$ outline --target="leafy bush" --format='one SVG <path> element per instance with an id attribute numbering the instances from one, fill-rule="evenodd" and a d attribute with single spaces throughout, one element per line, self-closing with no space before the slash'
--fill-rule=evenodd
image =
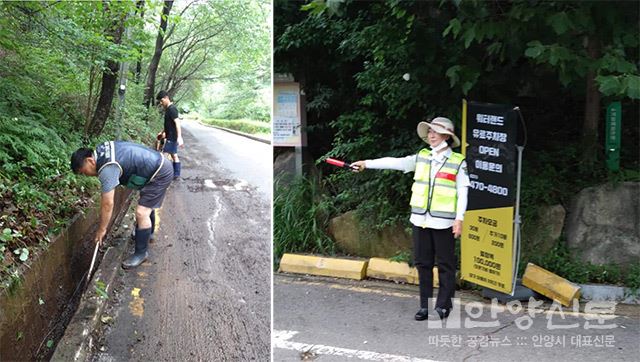
<path id="1" fill-rule="evenodd" d="M 90 191 L 96 190 L 97 181 L 85 178 L 78 178 L 69 171 L 69 156 L 80 144 L 80 135 L 76 133 L 64 134 L 64 138 L 58 132 L 35 119 L 27 116 L 12 117 L 0 116 L 0 157 L 0 201 L 3 205 L 3 212 L 0 218 L 0 227 L 3 231 L 1 247 L 4 261 L 0 276 L 3 280 L 11 275 L 10 266 L 26 262 L 29 257 L 29 248 L 49 239 L 49 234 L 53 232 L 81 207 L 86 205 Z"/>
<path id="2" fill-rule="evenodd" d="M 204 120 L 204 122 L 212 125 L 230 129 L 235 130 L 246 133 L 253 134 L 271 134 L 271 124 L 266 122 L 248 120 L 246 119 L 229 120 L 227 119 L 213 119 L 209 118 Z"/>
<path id="3" fill-rule="evenodd" d="M 336 249 L 334 241 L 325 233 L 333 207 L 331 199 L 321 191 L 321 186 L 317 184 L 317 181 L 310 178 L 298 178 L 288 184 L 280 180 L 276 180 L 273 207 L 273 222 L 275 226 L 273 237 L 274 257 L 275 267 L 277 267 L 283 254 L 291 252 L 303 252 L 327 254 L 331 255 L 335 253 Z"/>

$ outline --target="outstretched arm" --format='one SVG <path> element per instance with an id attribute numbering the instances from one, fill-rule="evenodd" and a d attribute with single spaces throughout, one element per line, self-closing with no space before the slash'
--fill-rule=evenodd
<path id="1" fill-rule="evenodd" d="M 416 155 L 411 155 L 404 157 L 400 158 L 386 157 L 377 159 L 357 161 L 351 164 L 357 167 L 356 172 L 360 172 L 367 168 L 374 169 L 388 169 L 393 170 L 404 171 L 405 173 L 415 171 L 416 159 Z"/>

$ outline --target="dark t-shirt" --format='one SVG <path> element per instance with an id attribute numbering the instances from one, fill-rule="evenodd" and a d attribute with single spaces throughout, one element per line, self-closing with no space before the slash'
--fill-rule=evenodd
<path id="1" fill-rule="evenodd" d="M 177 108 L 173 103 L 165 110 L 164 119 L 164 129 L 166 136 L 167 140 L 170 140 L 176 142 L 177 140 L 177 130 L 176 126 L 175 121 L 179 116 Z"/>

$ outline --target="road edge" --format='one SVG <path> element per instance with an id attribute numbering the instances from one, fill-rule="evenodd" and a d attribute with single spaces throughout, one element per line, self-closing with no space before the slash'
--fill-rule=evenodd
<path id="1" fill-rule="evenodd" d="M 221 130 L 247 138 L 267 144 L 271 145 L 271 140 L 265 139 L 246 133 L 239 131 L 226 128 L 209 124 L 203 122 L 198 119 L 184 117 L 190 120 L 192 120 L 204 126 L 214 128 Z"/>

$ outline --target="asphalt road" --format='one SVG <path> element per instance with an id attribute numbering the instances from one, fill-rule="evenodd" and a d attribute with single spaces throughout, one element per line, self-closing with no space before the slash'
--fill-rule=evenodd
<path id="1" fill-rule="evenodd" d="M 453 311 L 445 326 L 434 314 L 426 321 L 416 322 L 413 317 L 418 308 L 419 302 L 417 287 L 380 281 L 347 281 L 329 278 L 309 277 L 276 274 L 274 278 L 274 361 L 316 360 L 321 361 L 365 360 L 376 361 L 636 361 L 640 352 L 640 306 L 608 308 L 614 314 L 600 315 L 602 324 L 598 324 L 597 314 L 585 314 L 583 309 L 579 312 L 548 310 L 549 303 L 531 317 L 528 310 L 514 306 L 509 310 L 499 305 L 492 307 L 474 294 L 463 293 L 455 305 L 460 308 Z M 604 326 L 613 327 L 609 329 L 597 329 Z"/>
<path id="2" fill-rule="evenodd" d="M 213 157 L 201 160 L 207 162 L 215 161 L 215 167 L 221 168 L 237 179 L 245 180 L 265 196 L 267 200 L 271 200 L 273 164 L 272 149 L 271 145 L 211 127 L 205 126 L 195 121 L 185 118 L 182 122 L 183 127 L 195 138 L 199 145 L 204 147 L 206 154 Z"/>
<path id="3" fill-rule="evenodd" d="M 106 311 L 102 316 L 104 322 L 95 339 L 93 361 L 197 361 L 250 360 L 265 361 L 270 359 L 270 229 L 271 149 L 269 145 L 217 130 L 209 129 L 191 122 L 185 122 L 184 131 L 185 148 L 180 151 L 183 178 L 171 185 L 159 214 L 159 220 L 154 243 L 150 244 L 150 258 L 137 269 L 120 272 Z"/>

